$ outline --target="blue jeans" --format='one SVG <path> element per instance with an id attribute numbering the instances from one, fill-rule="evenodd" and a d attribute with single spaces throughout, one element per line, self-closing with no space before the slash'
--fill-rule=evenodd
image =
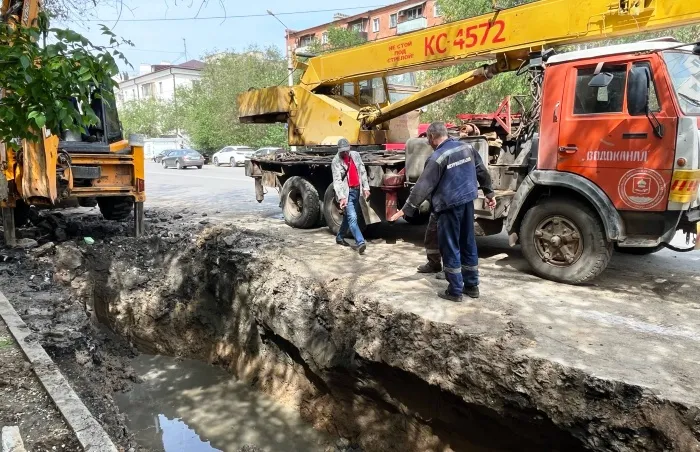
<path id="1" fill-rule="evenodd" d="M 465 285 L 469 287 L 478 286 L 479 282 L 478 265 L 478 258 L 474 227 L 474 206 L 472 201 L 438 213 L 438 242 L 442 258 L 446 278 L 449 283 L 448 292 L 452 295 L 461 295 Z"/>
<path id="2" fill-rule="evenodd" d="M 343 240 L 345 235 L 349 229 L 355 239 L 357 247 L 365 243 L 365 241 L 358 225 L 358 213 L 361 213 L 360 202 L 360 189 L 349 189 L 348 202 L 345 211 L 344 217 L 336 238 L 338 241 Z"/>

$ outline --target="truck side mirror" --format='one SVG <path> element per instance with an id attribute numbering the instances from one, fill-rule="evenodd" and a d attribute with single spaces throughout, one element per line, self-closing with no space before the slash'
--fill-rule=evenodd
<path id="1" fill-rule="evenodd" d="M 601 72 L 593 76 L 588 85 L 588 86 L 592 88 L 604 88 L 609 86 L 613 80 L 614 77 L 612 73 L 606 72 Z"/>
<path id="2" fill-rule="evenodd" d="M 627 101 L 628 105 L 628 111 L 630 115 L 635 116 L 643 115 L 647 114 L 649 107 L 649 89 L 651 81 L 650 73 L 648 68 L 644 66 L 634 66 L 629 73 Z"/>

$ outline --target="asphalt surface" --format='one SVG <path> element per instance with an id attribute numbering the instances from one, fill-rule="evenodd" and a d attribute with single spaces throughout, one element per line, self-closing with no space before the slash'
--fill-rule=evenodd
<path id="1" fill-rule="evenodd" d="M 146 165 L 147 179 L 147 206 L 175 209 L 179 208 L 216 215 L 224 219 L 247 217 L 269 218 L 281 221 L 282 215 L 279 206 L 279 196 L 276 190 L 269 189 L 262 204 L 256 201 L 253 180 L 245 175 L 244 167 L 235 167 L 206 165 L 201 170 L 190 168 L 184 170 L 164 169 L 158 164 L 148 161 Z M 635 257 L 615 255 L 610 268 L 614 271 L 618 268 L 628 271 L 635 270 L 641 274 L 657 274 L 661 279 L 671 276 L 676 272 L 685 272 L 690 271 L 700 273 L 700 252 L 679 253 L 663 250 L 651 256 Z M 386 242 L 404 240 L 420 246 L 422 230 L 405 224 L 398 224 L 393 227 L 386 225 L 376 231 L 374 238 Z M 480 248 L 500 253 L 507 253 L 515 268 L 528 268 L 518 248 L 510 248 L 505 233 L 497 236 L 478 239 Z M 686 247 L 685 236 L 679 235 L 672 243 L 679 247 Z"/>
<path id="2" fill-rule="evenodd" d="M 181 208 L 210 213 L 217 212 L 224 216 L 236 216 L 243 213 L 252 213 L 264 216 L 280 215 L 278 192 L 270 190 L 263 203 L 258 203 L 255 199 L 253 179 L 246 177 L 244 167 L 237 167 L 205 165 L 202 169 L 190 168 L 179 170 L 173 168 L 165 169 L 159 164 L 146 161 L 147 207 L 165 207 L 175 209 Z"/>

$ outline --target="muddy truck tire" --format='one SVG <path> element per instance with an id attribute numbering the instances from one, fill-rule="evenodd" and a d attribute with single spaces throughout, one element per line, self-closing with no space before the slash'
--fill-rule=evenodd
<path id="1" fill-rule="evenodd" d="M 100 210 L 104 218 L 107 220 L 119 221 L 127 219 L 132 213 L 134 206 L 133 198 L 127 197 L 101 197 L 97 199 Z"/>
<path id="2" fill-rule="evenodd" d="M 343 220 L 343 214 L 335 197 L 335 193 L 332 183 L 326 190 L 324 195 L 323 210 L 323 214 L 325 222 L 329 229 L 334 235 L 338 233 Z M 358 212 L 358 226 L 363 233 L 367 230 L 367 226 L 362 216 L 361 212 Z"/>
<path id="3" fill-rule="evenodd" d="M 29 221 L 31 209 L 30 206 L 23 201 L 19 200 L 14 208 L 13 211 L 15 226 L 18 227 L 23 226 Z"/>
<path id="4" fill-rule="evenodd" d="M 520 241 L 523 254 L 538 276 L 555 281 L 570 284 L 581 284 L 596 278 L 607 267 L 613 251 L 613 244 L 607 240 L 603 225 L 598 216 L 590 207 L 576 201 L 548 198 L 533 207 L 525 214 L 520 230 Z"/>
<path id="5" fill-rule="evenodd" d="M 295 228 L 304 229 L 308 229 L 313 228 L 317 224 L 321 208 L 321 203 L 318 192 L 314 186 L 307 180 L 298 176 L 292 176 L 284 184 L 281 191 L 281 199 L 283 214 L 286 224 Z"/>
<path id="6" fill-rule="evenodd" d="M 89 198 L 78 198 L 78 203 L 81 207 L 92 208 L 97 206 L 98 204 L 97 198 L 91 197 Z"/>

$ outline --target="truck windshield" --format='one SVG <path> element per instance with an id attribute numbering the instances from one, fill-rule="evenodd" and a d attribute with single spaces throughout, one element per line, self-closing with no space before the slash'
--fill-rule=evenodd
<path id="1" fill-rule="evenodd" d="M 665 51 L 663 53 L 679 103 L 684 113 L 690 115 L 700 115 L 700 56 L 688 52 L 678 51 Z"/>

